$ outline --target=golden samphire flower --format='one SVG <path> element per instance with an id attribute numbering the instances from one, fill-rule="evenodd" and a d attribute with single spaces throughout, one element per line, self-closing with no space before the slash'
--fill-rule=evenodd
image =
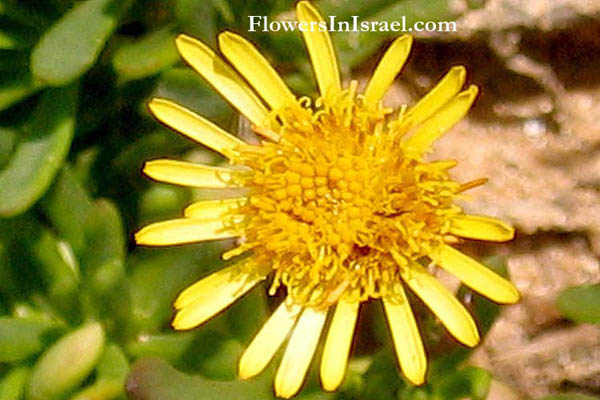
<path id="1" fill-rule="evenodd" d="M 335 390 L 343 381 L 360 303 L 372 299 L 382 299 L 401 371 L 414 384 L 424 383 L 427 361 L 419 331 L 405 293 L 405 285 L 426 304 L 456 340 L 470 347 L 480 342 L 476 324 L 462 305 L 421 263 L 429 261 L 458 277 L 467 286 L 498 303 L 515 303 L 520 296 L 512 284 L 449 245 L 464 238 L 492 241 L 512 240 L 514 228 L 494 218 L 465 214 L 453 201 L 461 192 L 484 182 L 479 180 L 463 184 L 453 181 L 447 171 L 457 163 L 451 160 L 428 162 L 422 157 L 431 144 L 465 115 L 479 92 L 475 85 L 461 91 L 466 75 L 464 67 L 454 67 L 419 103 L 396 112 L 383 106 L 380 101 L 407 59 L 413 39 L 406 35 L 395 40 L 382 58 L 363 94 L 358 94 L 355 80 L 343 89 L 329 33 L 318 29 L 321 16 L 308 1 L 297 3 L 297 19 L 317 29 L 302 32 L 315 73 L 320 95 L 319 99 L 296 98 L 275 71 L 250 42 L 231 32 L 220 33 L 217 43 L 226 61 L 204 44 L 183 34 L 176 39 L 182 57 L 253 124 L 253 129 L 265 139 L 258 145 L 245 143 L 200 116 L 168 100 L 156 98 L 149 103 L 150 111 L 163 123 L 230 159 L 231 169 L 170 160 L 156 160 L 145 163 L 144 173 L 159 181 L 200 188 L 242 188 L 243 197 L 195 202 L 185 209 L 183 218 L 148 225 L 135 234 L 138 244 L 161 246 L 239 237 L 238 246 L 222 255 L 226 261 L 248 252 L 248 256 L 190 286 L 180 294 L 174 305 L 177 311 L 172 325 L 177 329 L 191 329 L 214 316 L 267 277 L 272 276 L 271 295 L 283 284 L 288 296 L 255 336 L 238 363 L 241 378 L 253 377 L 264 369 L 289 335 L 289 339 L 275 378 L 275 394 L 288 398 L 299 391 L 320 338 L 328 312 L 332 313 L 323 349 L 320 376 L 325 390 Z"/>

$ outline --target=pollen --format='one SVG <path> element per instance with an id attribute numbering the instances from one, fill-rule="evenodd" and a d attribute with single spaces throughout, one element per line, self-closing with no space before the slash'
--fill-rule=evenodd
<path id="1" fill-rule="evenodd" d="M 245 185 L 249 190 L 251 201 L 237 212 L 244 215 L 245 247 L 251 248 L 256 262 L 271 265 L 275 274 L 270 292 L 275 292 L 280 284 L 285 285 L 292 299 L 298 304 L 326 308 L 342 297 L 350 301 L 362 301 L 389 293 L 400 279 L 402 265 L 426 256 L 435 248 L 447 241 L 450 220 L 462 211 L 453 203 L 454 197 L 465 187 L 449 178 L 448 168 L 452 161 L 429 163 L 403 149 L 401 139 L 406 133 L 407 124 L 399 123 L 397 117 L 390 123 L 392 112 L 380 106 L 374 110 L 365 105 L 362 97 L 356 95 L 352 84 L 335 99 L 318 99 L 311 108 L 309 101 L 299 101 L 304 107 L 295 106 L 274 111 L 272 117 L 281 123 L 280 142 L 262 144 L 261 152 L 240 150 L 232 162 L 250 167 L 251 172 Z"/>

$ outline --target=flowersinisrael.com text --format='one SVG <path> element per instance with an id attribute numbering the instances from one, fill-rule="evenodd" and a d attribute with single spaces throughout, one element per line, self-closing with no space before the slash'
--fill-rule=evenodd
<path id="1" fill-rule="evenodd" d="M 403 15 L 399 20 L 391 21 L 378 21 L 362 20 L 357 16 L 352 16 L 349 20 L 341 21 L 337 21 L 335 16 L 329 16 L 328 21 L 322 21 L 300 22 L 296 20 L 269 20 L 267 16 L 249 16 L 249 31 L 254 32 L 258 31 L 263 32 L 285 32 L 298 30 L 302 32 L 311 31 L 350 32 L 431 32 L 435 31 L 440 32 L 457 32 L 456 22 L 452 21 L 418 21 L 412 24 L 408 23 Z"/>

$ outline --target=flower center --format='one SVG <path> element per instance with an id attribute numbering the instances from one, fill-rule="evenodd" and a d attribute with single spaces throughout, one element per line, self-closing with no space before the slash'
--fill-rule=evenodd
<path id="1" fill-rule="evenodd" d="M 283 110 L 276 114 L 282 125 L 279 143 L 264 143 L 259 154 L 241 154 L 241 162 L 252 169 L 247 185 L 250 190 L 249 201 L 241 211 L 246 217 L 244 249 L 252 249 L 258 263 L 270 265 L 276 273 L 272 292 L 283 282 L 295 302 L 317 306 L 329 306 L 343 296 L 363 301 L 371 297 L 377 298 L 394 289 L 400 278 L 399 269 L 407 267 L 410 261 L 419 259 L 446 240 L 451 217 L 462 211 L 452 201 L 462 186 L 451 180 L 447 170 L 456 164 L 452 161 L 427 163 L 404 152 L 399 138 L 404 134 L 401 117 L 389 122 L 390 112 L 382 108 L 376 110 L 368 109 L 354 95 L 353 86 L 339 98 L 330 101 L 318 100 L 314 109 L 307 106 Z"/>

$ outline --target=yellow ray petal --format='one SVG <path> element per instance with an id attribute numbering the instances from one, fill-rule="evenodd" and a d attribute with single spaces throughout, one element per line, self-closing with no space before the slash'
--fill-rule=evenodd
<path id="1" fill-rule="evenodd" d="M 254 272 L 248 273 L 247 264 L 243 262 L 214 273 L 190 286 L 181 293 L 175 302 L 175 306 L 178 310 L 172 323 L 173 328 L 180 330 L 190 329 L 203 323 L 227 307 L 266 277 Z"/>
<path id="2" fill-rule="evenodd" d="M 295 97 L 276 71 L 260 53 L 253 44 L 242 37 L 231 32 L 223 32 L 218 36 L 219 46 L 221 51 L 231 63 L 246 79 L 271 108 L 276 110 L 296 103 Z"/>
<path id="3" fill-rule="evenodd" d="M 455 235 L 466 238 L 480 240 L 501 242 L 512 240 L 515 232 L 513 227 L 505 222 L 495 218 L 485 216 L 473 215 L 462 215 L 452 219 L 451 223 L 450 232 Z"/>
<path id="4" fill-rule="evenodd" d="M 297 16 L 302 30 L 302 34 L 307 47 L 308 51 L 315 74 L 321 96 L 328 97 L 337 95 L 341 90 L 341 85 L 337 60 L 330 36 L 326 29 L 320 29 L 319 24 L 326 24 L 319 13 L 309 1 L 299 1 L 296 6 Z"/>
<path id="5" fill-rule="evenodd" d="M 374 106 L 381 100 L 406 62 L 412 45 L 412 37 L 409 35 L 403 35 L 395 40 L 390 46 L 379 63 L 364 93 L 364 99 L 365 103 Z"/>
<path id="6" fill-rule="evenodd" d="M 158 181 L 168 183 L 185 186 L 208 188 L 225 188 L 239 186 L 234 183 L 233 178 L 236 172 L 226 168 L 221 168 L 173 160 L 161 159 L 159 160 L 147 161 L 144 165 L 143 172 L 149 177 Z"/>
<path id="7" fill-rule="evenodd" d="M 327 310 L 317 310 L 310 308 L 306 308 L 302 313 L 288 343 L 282 360 L 275 377 L 275 394 L 280 397 L 289 398 L 298 392 L 303 382 L 309 366 L 315 352 L 327 313 Z"/>
<path id="8" fill-rule="evenodd" d="M 258 97 L 254 93 L 244 80 L 226 63 L 219 57 L 207 46 L 201 42 L 187 35 L 179 35 L 176 40 L 176 44 L 179 51 L 183 58 L 235 107 L 238 111 L 248 118 L 254 125 L 267 128 L 274 128 L 274 123 L 269 116 L 269 112 Z M 278 135 L 270 139 L 278 140 Z"/>
<path id="9" fill-rule="evenodd" d="M 248 379 L 258 374 L 263 371 L 288 335 L 295 323 L 302 308 L 295 304 L 289 304 L 285 300 L 271 316 L 251 342 L 242 355 L 239 362 L 239 375 L 241 379 Z"/>
<path id="10" fill-rule="evenodd" d="M 466 90 L 460 93 L 447 103 L 440 109 L 431 118 L 426 121 L 403 143 L 403 147 L 408 151 L 418 154 L 421 154 L 428 150 L 432 143 L 440 137 L 466 115 L 477 95 L 478 91 L 477 86 L 472 85 Z"/>
<path id="11" fill-rule="evenodd" d="M 230 158 L 236 151 L 249 147 L 246 143 L 226 132 L 211 122 L 191 111 L 169 100 L 160 98 L 153 98 L 148 105 L 150 110 L 157 119 L 174 129 L 195 141 L 204 145 Z"/>
<path id="12" fill-rule="evenodd" d="M 419 330 L 414 317 L 412 310 L 405 293 L 402 285 L 398 285 L 397 294 L 397 298 L 384 298 L 383 301 L 385 311 L 392 336 L 397 357 L 403 373 L 409 381 L 416 385 L 424 384 L 427 367 L 427 360 Z"/>
<path id="13" fill-rule="evenodd" d="M 413 106 L 409 108 L 404 116 L 409 122 L 411 127 L 418 125 L 433 115 L 457 94 L 463 86 L 466 78 L 466 69 L 462 66 L 456 66 L 451 68 L 439 82 L 422 98 Z"/>
<path id="14" fill-rule="evenodd" d="M 249 279 L 252 270 L 247 263 L 242 261 L 210 274 L 184 289 L 177 297 L 173 305 L 178 310 L 188 306 L 199 299 L 204 299 L 208 297 L 207 293 L 211 293 L 212 287 L 223 287 L 230 284 L 240 284 Z"/>
<path id="15" fill-rule="evenodd" d="M 202 220 L 183 218 L 170 220 L 154 223 L 144 227 L 135 234 L 135 239 L 138 245 L 165 246 L 190 243 L 212 240 L 230 238 L 240 236 L 243 232 L 242 228 L 235 228 L 228 226 L 222 219 Z"/>
<path id="16" fill-rule="evenodd" d="M 446 328 L 452 336 L 462 343 L 470 347 L 477 345 L 479 341 L 479 336 L 477 328 L 471 316 L 460 302 L 435 278 L 424 268 L 416 263 L 412 263 L 407 267 L 401 268 L 401 276 L 411 289 L 427 306 L 433 312 Z"/>
<path id="17" fill-rule="evenodd" d="M 498 275 L 488 268 L 457 250 L 448 245 L 444 245 L 436 252 L 431 255 L 432 259 L 441 267 L 456 276 L 467 286 L 491 300 L 500 303 L 509 304 L 516 303 L 520 297 L 518 291 L 512 283 Z"/>
<path id="18" fill-rule="evenodd" d="M 247 202 L 246 198 L 233 198 L 231 199 L 206 200 L 193 203 L 184 209 L 184 214 L 187 218 L 200 219 L 213 219 L 220 218 L 227 214 L 234 212 Z"/>
<path id="19" fill-rule="evenodd" d="M 329 391 L 333 391 L 337 389 L 343 381 L 345 374 L 357 317 L 359 305 L 359 302 L 348 302 L 340 300 L 337 305 L 335 311 L 327 336 L 322 356 L 320 371 L 322 385 L 324 390 Z"/>

